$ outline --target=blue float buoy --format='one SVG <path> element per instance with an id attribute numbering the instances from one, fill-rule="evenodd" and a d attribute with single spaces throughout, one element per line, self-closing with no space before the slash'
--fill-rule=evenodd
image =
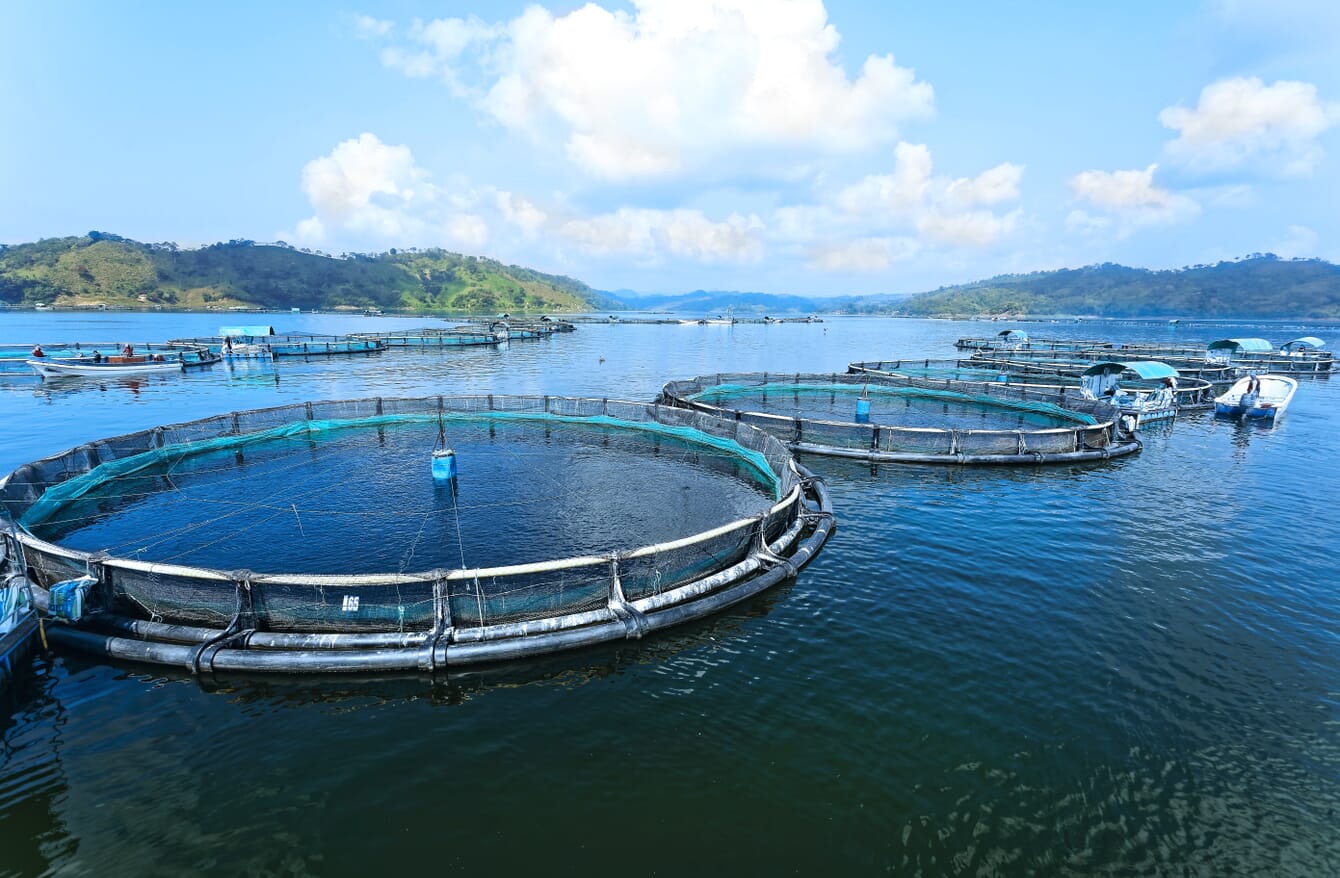
<path id="1" fill-rule="evenodd" d="M 861 423 L 865 423 L 869 421 L 871 405 L 869 399 L 865 398 L 859 398 L 856 402 L 856 422 Z"/>
<path id="2" fill-rule="evenodd" d="M 457 467 L 455 455 L 453 449 L 440 449 L 432 452 L 432 472 L 434 480 L 441 481 L 451 481 L 457 477 Z"/>

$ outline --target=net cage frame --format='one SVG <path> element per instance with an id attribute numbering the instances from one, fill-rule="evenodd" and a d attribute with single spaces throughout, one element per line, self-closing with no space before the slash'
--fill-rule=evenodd
<path id="1" fill-rule="evenodd" d="M 1049 337 L 1026 337 L 1020 340 L 1010 337 L 1008 331 L 987 337 L 961 337 L 954 342 L 955 349 L 980 351 L 1003 350 L 1058 351 L 1110 349 L 1116 346 L 1113 342 L 1095 339 L 1065 339 Z"/>
<path id="2" fill-rule="evenodd" d="M 1064 360 L 1041 352 L 1035 355 L 1025 352 L 1000 352 L 978 351 L 962 361 L 965 365 L 1007 369 L 1015 374 L 1036 375 L 1060 375 L 1070 377 L 1080 377 L 1086 369 L 1097 363 L 1113 360 L 1113 355 L 1121 355 L 1123 351 L 1107 351 L 1108 356 L 1102 356 L 1103 351 L 1082 351 L 1056 352 L 1065 356 Z M 1180 380 L 1194 378 L 1208 381 L 1215 388 L 1231 386 L 1237 379 L 1237 368 L 1230 365 L 1210 363 L 1202 359 L 1164 357 L 1162 361 L 1177 370 Z"/>
<path id="3" fill-rule="evenodd" d="M 51 585 L 83 577 L 90 581 L 87 618 L 52 623 L 51 638 L 76 648 L 118 659 L 175 666 L 190 670 L 293 673 L 424 671 L 525 657 L 626 639 L 709 615 L 793 577 L 818 553 L 836 525 L 824 482 L 799 464 L 782 442 L 744 423 L 675 407 L 606 398 L 481 394 L 308 402 L 234 412 L 89 442 L 19 467 L 0 480 L 0 543 L 32 583 L 35 604 L 49 615 Z M 137 456 L 153 457 L 166 449 L 225 448 L 281 433 L 300 436 L 311 423 L 369 427 L 411 420 L 429 422 L 444 416 L 628 429 L 733 453 L 771 481 L 773 499 L 755 513 L 679 539 L 607 553 L 503 566 L 360 574 L 257 573 L 142 560 L 73 549 L 35 536 L 18 523 L 52 489 L 104 465 L 134 467 Z M 351 597 L 354 608 L 376 611 L 348 616 Z"/>
<path id="4" fill-rule="evenodd" d="M 1129 422 L 1123 421 L 1118 410 L 1105 402 L 1080 399 L 1075 395 L 1020 390 L 1004 385 L 988 385 L 985 389 L 979 383 L 889 375 L 833 373 L 722 373 L 666 383 L 658 401 L 732 419 L 760 428 L 783 441 L 792 451 L 884 463 L 991 465 L 1055 463 L 1109 459 L 1137 452 L 1143 447 Z M 770 384 L 824 384 L 851 389 L 872 385 L 992 397 L 998 401 L 1024 405 L 1035 403 L 1094 418 L 1093 424 L 1032 430 L 968 430 L 926 427 L 905 427 L 796 417 L 709 404 L 691 398 L 712 388 L 725 385 L 763 388 Z"/>
<path id="5" fill-rule="evenodd" d="M 969 358 L 936 359 L 932 358 L 905 358 L 897 360 L 854 362 L 848 365 L 848 374 L 891 375 L 905 368 L 935 368 L 951 371 L 963 370 L 998 371 L 1009 376 L 1008 385 L 1038 392 L 1058 394 L 1065 392 L 1083 399 L 1080 385 L 1049 383 L 1046 379 L 1070 378 L 1078 382 L 1081 376 L 1070 370 L 1049 372 L 1042 368 L 1026 365 L 1015 369 L 1013 361 L 1005 360 L 988 361 Z M 1172 392 L 1178 410 L 1197 410 L 1213 408 L 1214 383 L 1206 379 L 1179 375 L 1177 388 Z M 954 379 L 972 383 L 992 384 L 999 383 L 983 379 Z M 991 365 L 999 366 L 998 370 L 992 370 Z"/>

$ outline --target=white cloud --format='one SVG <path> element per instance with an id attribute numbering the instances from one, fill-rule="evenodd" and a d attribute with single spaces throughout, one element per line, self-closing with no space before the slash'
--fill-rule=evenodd
<path id="1" fill-rule="evenodd" d="M 706 262 L 746 262 L 758 260 L 762 253 L 762 244 L 757 233 L 762 227 L 756 216 L 744 217 L 735 213 L 723 221 L 710 221 L 701 211 L 686 209 L 665 210 L 622 208 L 614 212 L 568 220 L 558 225 L 556 231 L 559 237 L 594 255 L 627 255 L 646 261 L 654 261 L 666 254 Z"/>
<path id="2" fill-rule="evenodd" d="M 1065 222 L 1066 228 L 1070 231 L 1085 234 L 1095 234 L 1109 230 L 1113 226 L 1114 222 L 1110 216 L 1092 214 L 1080 209 L 1074 209 L 1067 216 Z"/>
<path id="3" fill-rule="evenodd" d="M 476 200 L 472 192 L 448 191 L 432 184 L 428 173 L 417 165 L 408 146 L 386 144 L 373 134 L 365 133 L 340 143 L 327 155 L 308 162 L 302 170 L 302 187 L 312 207 L 314 216 L 300 221 L 288 236 L 301 243 L 319 243 L 335 237 L 350 240 L 365 248 L 371 242 L 400 246 L 453 244 L 476 249 L 488 241 L 488 227 L 482 217 L 459 211 Z"/>
<path id="4" fill-rule="evenodd" d="M 1274 172 L 1295 176 L 1309 174 L 1324 154 L 1316 139 L 1340 120 L 1340 104 L 1321 102 L 1312 83 L 1280 80 L 1267 87 L 1259 77 L 1224 79 L 1205 87 L 1194 110 L 1179 106 L 1165 108 L 1158 117 L 1164 126 L 1178 132 L 1179 136 L 1167 145 L 1169 155 L 1195 169 L 1215 170 L 1239 166 L 1251 159 L 1260 159 Z"/>
<path id="5" fill-rule="evenodd" d="M 1152 164 L 1143 170 L 1121 170 L 1112 172 L 1096 170 L 1085 171 L 1071 178 L 1067 183 L 1077 199 L 1111 214 L 1129 227 L 1154 224 L 1174 224 L 1194 217 L 1200 210 L 1199 204 L 1190 198 L 1156 186 L 1152 180 L 1157 164 Z M 1087 214 L 1081 211 L 1080 215 L 1067 223 L 1072 229 L 1082 225 L 1093 226 L 1092 220 L 1086 220 Z"/>
<path id="6" fill-rule="evenodd" d="M 499 210 L 507 220 L 527 232 L 534 232 L 544 225 L 547 219 L 546 214 L 529 201 L 510 192 L 502 191 L 497 193 L 496 202 Z"/>
<path id="7" fill-rule="evenodd" d="M 920 250 L 920 244 L 915 239 L 904 237 L 873 237 L 854 240 L 846 243 L 817 247 L 810 252 L 809 267 L 830 271 L 875 273 L 886 270 L 891 264 L 910 258 Z"/>
<path id="8" fill-rule="evenodd" d="M 960 213 L 946 214 L 931 212 L 919 219 L 917 225 L 919 231 L 935 241 L 955 246 L 987 247 L 997 243 L 1013 231 L 1022 213 L 1016 210 L 1004 215 L 998 215 L 988 210 L 978 210 Z"/>
<path id="9" fill-rule="evenodd" d="M 900 142 L 895 149 L 895 166 L 893 174 L 868 176 L 841 191 L 837 198 L 838 205 L 850 214 L 870 214 L 882 212 L 909 215 L 923 206 L 930 183 L 932 170 L 932 160 L 928 146 Z"/>
<path id="10" fill-rule="evenodd" d="M 766 158 L 799 154 L 843 155 L 893 141 L 901 124 L 933 114 L 933 90 L 886 54 L 867 57 L 858 76 L 849 76 L 834 56 L 840 38 L 820 0 L 634 0 L 632 12 L 612 11 L 591 2 L 561 17 L 534 5 L 509 22 L 489 26 L 477 20 L 447 19 L 413 25 L 407 45 L 386 48 L 382 61 L 413 76 L 439 75 L 459 94 L 473 95 L 481 108 L 508 129 L 538 137 L 558 136 L 572 162 L 594 175 L 610 179 L 661 176 L 733 159 L 759 171 Z"/>
<path id="11" fill-rule="evenodd" d="M 1024 169 L 1021 165 L 1004 163 L 983 172 L 974 178 L 959 178 L 950 183 L 945 192 L 945 201 L 952 206 L 963 208 L 994 205 L 1018 199 L 1020 195 L 1019 187 Z"/>
<path id="12" fill-rule="evenodd" d="M 1318 256 L 1318 235 L 1310 228 L 1299 225 L 1289 225 L 1287 231 L 1289 236 L 1271 247 L 1271 251 L 1284 258 L 1306 258 Z"/>
<path id="13" fill-rule="evenodd" d="M 451 218 L 448 225 L 448 238 L 468 249 L 478 250 L 485 246 L 489 237 L 489 229 L 483 218 L 472 214 L 460 214 Z"/>
<path id="14" fill-rule="evenodd" d="M 387 38 L 391 33 L 394 26 L 392 21 L 381 20 L 365 15 L 358 15 L 354 21 L 355 32 L 361 38 L 370 39 Z"/>
<path id="15" fill-rule="evenodd" d="M 928 146 L 899 143 L 895 150 L 895 166 L 892 174 L 870 175 L 840 191 L 834 200 L 849 222 L 875 229 L 910 223 L 923 235 L 934 242 L 954 246 L 992 246 L 1013 231 L 1021 214 L 1018 210 L 1001 216 L 986 208 L 1019 199 L 1023 166 L 1009 163 L 1000 164 L 972 178 L 938 178 L 934 176 L 931 154 Z"/>
<path id="16" fill-rule="evenodd" d="M 364 133 L 358 137 L 338 144 L 328 156 L 312 160 L 302 169 L 303 189 L 312 205 L 317 219 L 326 227 L 339 226 L 358 231 L 367 231 L 389 238 L 405 235 L 414 224 L 411 213 L 404 209 L 425 192 L 424 175 L 416 166 L 408 147 L 383 144 L 374 134 Z"/>

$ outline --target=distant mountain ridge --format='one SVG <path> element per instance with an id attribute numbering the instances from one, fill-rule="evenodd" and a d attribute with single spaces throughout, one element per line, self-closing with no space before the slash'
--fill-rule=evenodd
<path id="1" fill-rule="evenodd" d="M 1153 270 L 1106 264 L 1019 275 L 1007 275 L 915 295 L 897 304 L 888 312 L 912 316 L 1029 316 L 1062 315 L 1110 317 L 1143 317 L 1340 318 L 1340 266 L 1320 259 L 1281 259 L 1273 254 L 1253 254 L 1243 259 L 1171 270 Z"/>
<path id="2" fill-rule="evenodd" d="M 40 240 L 34 243 L 0 247 L 0 303 L 32 305 L 41 302 L 63 306 L 168 307 L 190 309 L 242 307 L 324 309 L 388 309 L 429 312 L 494 313 L 500 311 L 583 311 L 605 308 L 611 300 L 579 281 L 487 259 L 435 249 L 392 250 L 377 255 L 353 254 L 339 258 L 279 244 L 237 240 L 196 248 L 181 248 L 174 244 L 145 244 L 106 233 L 92 232 L 84 236 Z"/>
<path id="3" fill-rule="evenodd" d="M 702 290 L 676 294 L 642 294 L 627 290 L 602 293 L 575 279 L 439 249 L 411 249 L 334 257 L 285 245 L 236 240 L 195 248 L 141 243 L 107 233 L 91 232 L 87 235 L 0 246 L 0 304 L 108 307 L 366 309 L 483 314 L 501 312 L 651 310 L 694 313 L 781 314 L 835 313 L 951 317 L 1023 317 L 1027 316 L 1311 318 L 1340 320 L 1340 266 L 1318 259 L 1282 259 L 1272 254 L 1253 254 L 1242 259 L 1170 270 L 1153 270 L 1106 264 L 991 278 L 913 295 L 891 294 L 827 297 Z"/>

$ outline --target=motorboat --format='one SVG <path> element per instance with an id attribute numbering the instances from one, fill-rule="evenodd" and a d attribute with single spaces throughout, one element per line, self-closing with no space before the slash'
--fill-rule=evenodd
<path id="1" fill-rule="evenodd" d="M 175 355 L 111 356 L 96 360 L 92 357 L 47 357 L 30 359 L 25 362 L 39 375 L 46 377 L 69 376 L 110 376 L 132 374 L 182 372 L 191 367 L 212 365 L 222 359 L 218 355 L 200 351 L 196 358 L 187 360 L 184 352 Z"/>
<path id="2" fill-rule="evenodd" d="M 1215 399 L 1215 415 L 1239 418 L 1269 419 L 1274 420 L 1284 413 L 1297 388 L 1297 381 L 1289 376 L 1271 374 L 1241 378 L 1225 393 Z"/>
<path id="3" fill-rule="evenodd" d="M 1106 401 L 1117 407 L 1121 414 L 1133 418 L 1135 427 L 1154 421 L 1175 417 L 1178 409 L 1178 371 L 1165 363 L 1156 361 L 1109 361 L 1095 364 L 1084 371 L 1081 377 L 1081 392 L 1085 398 Z"/>

